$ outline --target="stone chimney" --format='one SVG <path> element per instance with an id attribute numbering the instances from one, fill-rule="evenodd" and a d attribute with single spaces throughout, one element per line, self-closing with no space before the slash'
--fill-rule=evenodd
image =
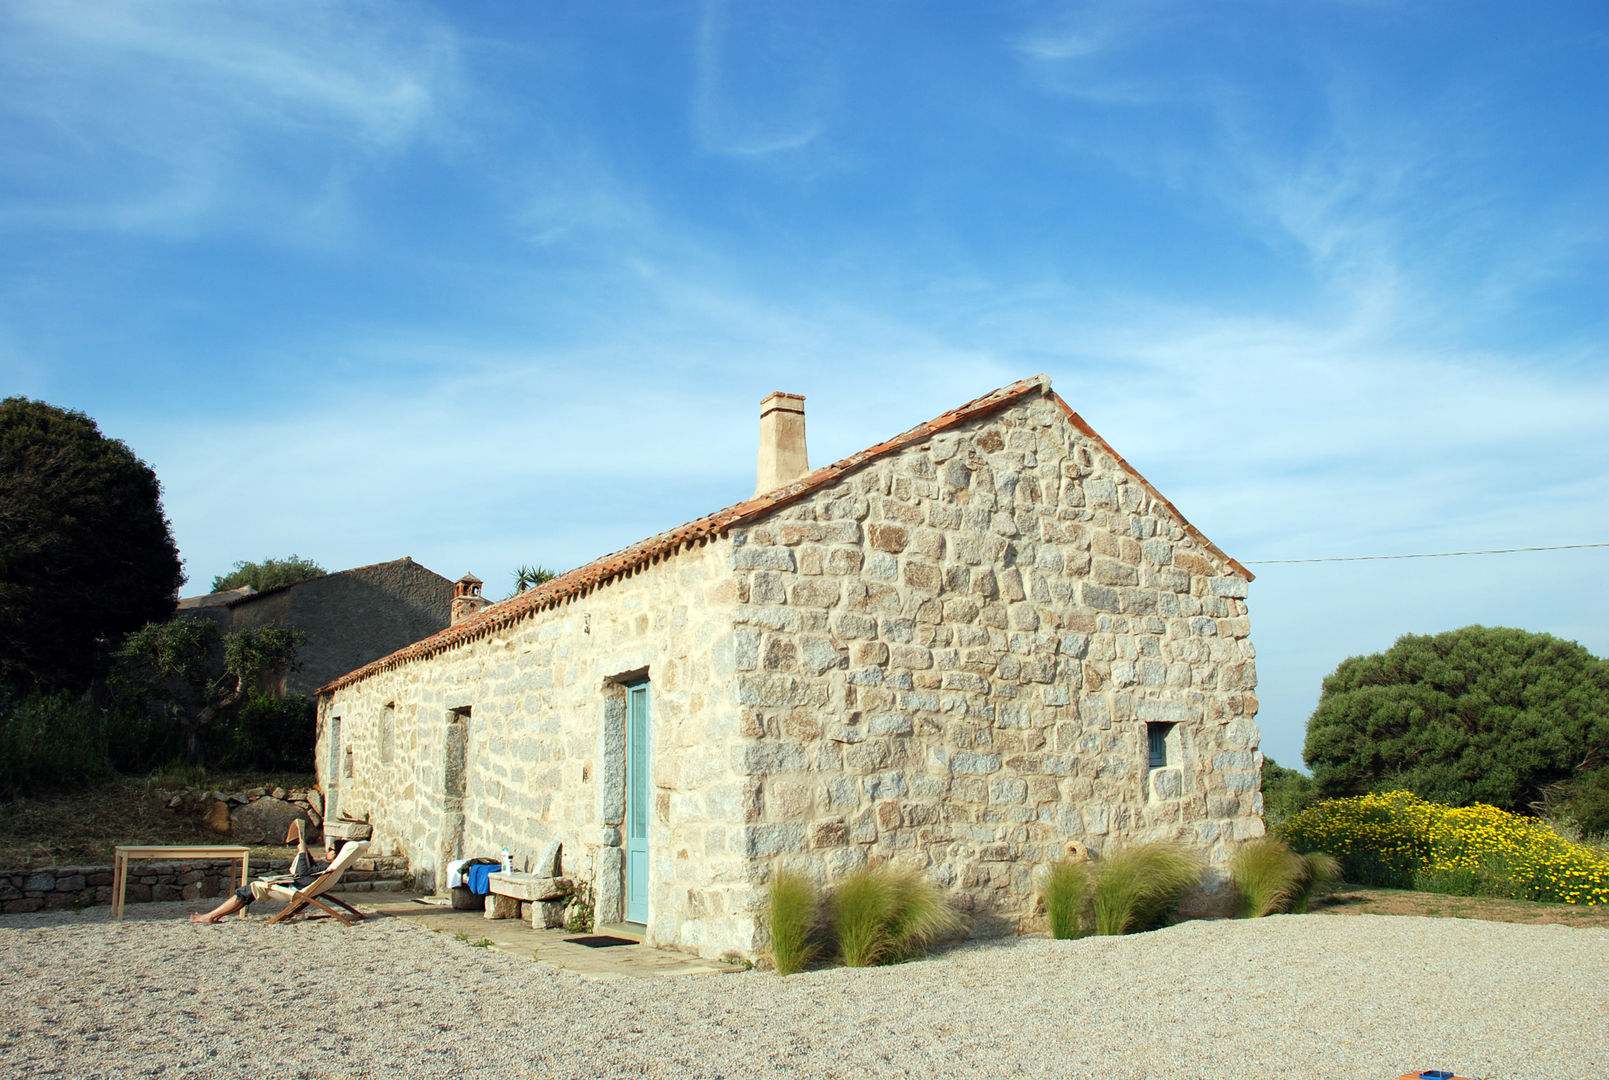
<path id="1" fill-rule="evenodd" d="M 454 592 L 451 607 L 450 625 L 455 625 L 470 617 L 489 605 L 489 601 L 482 596 L 482 581 L 471 573 L 467 573 L 454 583 Z"/>
<path id="2" fill-rule="evenodd" d="M 770 394 L 761 403 L 760 433 L 758 453 L 758 480 L 755 496 L 760 495 L 793 482 L 809 472 L 807 455 L 803 396 L 778 391 Z"/>

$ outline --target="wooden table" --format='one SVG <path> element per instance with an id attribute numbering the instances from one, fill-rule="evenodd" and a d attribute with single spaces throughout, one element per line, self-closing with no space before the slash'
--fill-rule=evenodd
<path id="1" fill-rule="evenodd" d="M 114 873 L 112 903 L 112 916 L 119 920 L 123 919 L 129 860 L 195 860 L 227 858 L 240 860 L 240 885 L 245 887 L 249 872 L 249 847 L 230 845 L 165 845 L 161 846 L 118 846 L 114 848 Z"/>

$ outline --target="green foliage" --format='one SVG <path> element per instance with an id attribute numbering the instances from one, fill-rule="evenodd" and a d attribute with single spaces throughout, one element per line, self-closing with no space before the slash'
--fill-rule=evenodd
<path id="1" fill-rule="evenodd" d="M 1284 843 L 1270 836 L 1245 842 L 1235 854 L 1230 865 L 1231 878 L 1241 898 L 1241 917 L 1256 918 L 1287 910 L 1297 890 L 1297 882 L 1303 860 Z"/>
<path id="2" fill-rule="evenodd" d="M 260 562 L 236 561 L 229 573 L 215 577 L 210 591 L 217 592 L 248 586 L 259 593 L 280 586 L 323 576 L 328 572 L 316 562 L 293 554 L 283 559 L 267 558 Z"/>
<path id="3" fill-rule="evenodd" d="M 1282 841 L 1270 836 L 1244 843 L 1231 861 L 1231 877 L 1242 899 L 1241 917 L 1255 918 L 1281 912 L 1304 913 L 1318 888 L 1339 879 L 1340 865 L 1334 858 L 1324 853 L 1298 854 Z"/>
<path id="4" fill-rule="evenodd" d="M 239 710 L 234 727 L 234 746 L 221 763 L 235 767 L 278 772 L 309 773 L 314 771 L 314 749 L 316 741 L 316 702 L 304 694 L 281 698 L 254 692 L 249 694 Z"/>
<path id="5" fill-rule="evenodd" d="M 577 880 L 571 887 L 571 891 L 566 910 L 565 930 L 576 933 L 589 933 L 593 930 L 595 919 L 595 903 L 593 887 L 589 881 Z"/>
<path id="6" fill-rule="evenodd" d="M 818 922 L 818 898 L 814 885 L 803 875 L 788 871 L 778 871 L 771 879 L 768 904 L 772 959 L 778 974 L 787 975 L 801 970 L 812 962 L 818 951 L 814 938 Z"/>
<path id="7" fill-rule="evenodd" d="M 1082 937 L 1088 932 L 1086 913 L 1094 883 L 1089 862 L 1069 858 L 1061 860 L 1052 867 L 1042 891 L 1052 935 L 1056 939 L 1070 939 Z"/>
<path id="8" fill-rule="evenodd" d="M 1170 843 L 1153 843 L 1119 850 L 1102 860 L 1098 866 L 1092 905 L 1095 934 L 1115 935 L 1155 928 L 1161 925 L 1187 893 L 1199 883 L 1205 872 L 1199 856 Z"/>
<path id="9" fill-rule="evenodd" d="M 231 632 L 223 637 L 223 692 L 237 696 L 259 689 L 294 669 L 297 649 L 306 642 L 307 634 L 303 629 L 267 624 Z"/>
<path id="10" fill-rule="evenodd" d="M 0 792 L 8 797 L 104 779 L 112 774 L 104 723 L 99 713 L 65 691 L 49 694 L 37 690 L 24 694 L 0 686 Z"/>
<path id="11" fill-rule="evenodd" d="M 1302 865 L 1295 892 L 1291 898 L 1288 911 L 1295 914 L 1307 913 L 1312 897 L 1321 889 L 1340 881 L 1342 877 L 1341 865 L 1337 859 L 1325 852 L 1311 852 L 1300 856 Z"/>
<path id="12" fill-rule="evenodd" d="M 88 416 L 15 396 L 0 402 L 0 678 L 26 689 L 83 690 L 98 673 L 107 646 L 148 621 L 166 618 L 173 610 L 182 575 L 179 557 L 160 503 L 161 489 L 154 472 L 122 442 L 104 437 Z"/>
<path id="13" fill-rule="evenodd" d="M 1318 799 L 1318 793 L 1313 779 L 1296 770 L 1281 766 L 1265 755 L 1261 774 L 1265 828 L 1274 833 L 1291 817 Z"/>
<path id="14" fill-rule="evenodd" d="M 916 872 L 885 865 L 878 867 L 864 867 L 851 873 L 835 890 L 831 905 L 832 926 L 841 958 L 847 966 L 857 967 L 900 962 L 919 955 L 937 939 L 962 927 L 960 917 L 947 905 L 939 888 Z"/>
<path id="15" fill-rule="evenodd" d="M 522 565 L 514 571 L 514 593 L 517 594 L 545 583 L 557 577 L 558 573 L 539 564 L 535 565 Z"/>
<path id="16" fill-rule="evenodd" d="M 1609 838 L 1609 767 L 1602 767 L 1564 786 L 1563 791 L 1564 799 L 1559 814 L 1584 836 Z"/>
<path id="17" fill-rule="evenodd" d="M 1319 802 L 1288 822 L 1285 834 L 1293 844 L 1330 854 L 1338 860 L 1346 880 L 1366 885 L 1588 905 L 1609 904 L 1609 853 L 1568 839 L 1545 822 L 1482 804 L 1459 808 L 1425 801 L 1409 792 L 1394 792 Z"/>
<path id="18" fill-rule="evenodd" d="M 307 638 L 302 630 L 267 624 L 219 636 L 215 623 L 205 619 L 178 619 L 147 625 L 129 636 L 119 650 L 109 683 L 118 709 L 127 718 L 127 734 L 118 738 L 113 757 L 125 768 L 142 758 L 148 766 L 181 751 L 187 764 L 198 766 L 210 758 L 217 764 L 297 771 L 310 770 L 314 734 L 311 704 L 304 697 L 276 703 L 263 691 L 294 666 L 296 649 Z"/>
<path id="19" fill-rule="evenodd" d="M 1324 682 L 1320 702 L 1309 722 L 1305 752 L 1320 794 L 1330 798 L 1391 789 L 1409 790 L 1427 799 L 1456 806 L 1479 802 L 1522 812 L 1551 785 L 1570 778 L 1593 748 L 1609 745 L 1609 665 L 1574 642 L 1513 629 L 1474 626 L 1433 636 L 1403 636 L 1387 652 L 1345 660 Z"/>

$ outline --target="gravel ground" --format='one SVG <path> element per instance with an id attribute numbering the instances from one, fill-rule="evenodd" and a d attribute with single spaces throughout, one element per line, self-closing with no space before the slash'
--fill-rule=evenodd
<path id="1" fill-rule="evenodd" d="M 0 1076 L 15 1077 L 823 1077 L 1223 1077 L 1396 1077 L 1413 1069 L 1446 1068 L 1470 1078 L 1599 1078 L 1609 1060 L 1609 930 L 1402 917 L 1283 916 L 1256 921 L 1192 922 L 1146 935 L 1065 942 L 1025 938 L 965 945 L 921 962 L 877 970 L 832 969 L 782 978 L 763 972 L 654 979 L 593 980 L 384 918 L 347 930 L 329 920 L 268 927 L 261 918 L 205 928 L 181 920 L 194 904 L 145 904 L 126 923 L 111 922 L 106 910 L 0 917 Z"/>

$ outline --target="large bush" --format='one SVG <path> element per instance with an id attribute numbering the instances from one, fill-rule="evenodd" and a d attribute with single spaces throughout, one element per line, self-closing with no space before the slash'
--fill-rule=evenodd
<path id="1" fill-rule="evenodd" d="M 15 396 L 0 402 L 0 678 L 31 690 L 82 689 L 96 676 L 106 648 L 123 635 L 152 620 L 164 619 L 173 611 L 182 575 L 180 562 L 160 500 L 161 490 L 154 472 L 122 442 L 104 437 L 88 416 Z"/>
<path id="2" fill-rule="evenodd" d="M 1305 757 L 1321 795 L 1335 797 L 1389 789 L 1409 789 L 1424 798 L 1454 805 L 1481 802 L 1513 811 L 1524 811 L 1550 787 L 1595 764 L 1591 755 L 1609 744 L 1609 666 L 1578 644 L 1515 629 L 1474 626 L 1433 636 L 1406 635 L 1384 653 L 1346 660 L 1324 682 L 1320 703 L 1308 723 Z"/>
<path id="3" fill-rule="evenodd" d="M 38 691 L 21 693 L 0 686 L 0 797 L 102 779 L 112 774 L 106 728 L 100 714 L 65 691 L 49 694 Z"/>
<path id="4" fill-rule="evenodd" d="M 1392 792 L 1317 803 L 1286 824 L 1285 835 L 1293 848 L 1326 852 L 1340 861 L 1344 878 L 1355 883 L 1466 895 L 1487 895 L 1578 904 L 1609 904 L 1609 855 L 1563 838 L 1546 823 L 1486 805 L 1455 807 L 1428 802 L 1409 792 Z"/>

